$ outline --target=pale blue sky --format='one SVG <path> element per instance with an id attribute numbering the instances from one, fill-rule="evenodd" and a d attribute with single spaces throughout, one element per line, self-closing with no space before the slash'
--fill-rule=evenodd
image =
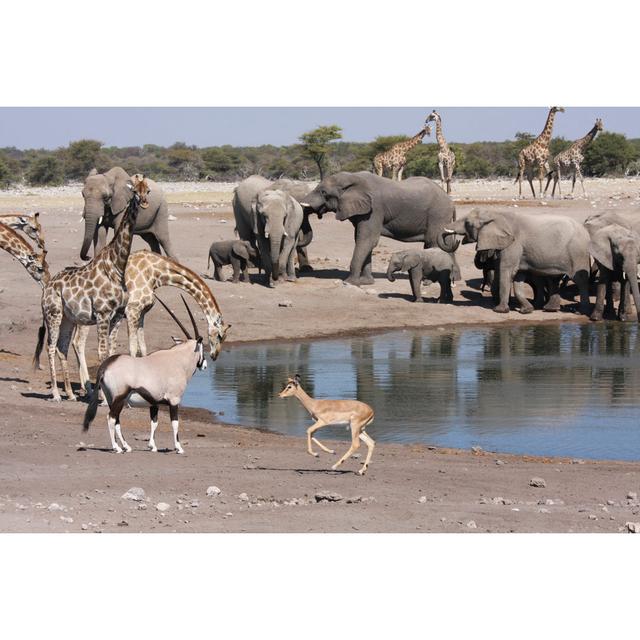
<path id="1" fill-rule="evenodd" d="M 236 145 L 249 146 L 265 144 L 284 145 L 294 143 L 301 133 L 322 124 L 337 124 L 343 127 L 343 138 L 348 141 L 369 141 L 379 135 L 412 134 L 419 130 L 427 114 L 435 107 L 442 116 L 446 139 L 452 142 L 465 142 L 512 139 L 518 130 L 537 134 L 542 130 L 549 107 L 444 107 L 429 105 L 423 108 L 387 107 L 214 107 L 210 108 L 166 107 L 132 108 L 50 107 L 0 108 L 0 147 L 35 148 L 56 148 L 83 137 L 97 139 L 109 146 L 136 146 L 149 143 L 167 146 L 179 141 L 198 146 Z M 585 134 L 598 116 L 604 120 L 605 130 L 623 133 L 630 137 L 640 137 L 640 107 L 566 107 L 566 111 L 557 115 L 553 134 L 573 140 Z"/>

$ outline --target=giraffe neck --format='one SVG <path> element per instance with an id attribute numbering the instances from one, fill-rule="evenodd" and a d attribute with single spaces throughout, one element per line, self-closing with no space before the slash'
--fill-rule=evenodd
<path id="1" fill-rule="evenodd" d="M 402 144 L 405 151 L 409 150 L 416 146 L 424 137 L 426 134 L 426 128 L 423 129 L 407 141 Z"/>
<path id="2" fill-rule="evenodd" d="M 448 146 L 443 134 L 442 129 L 441 120 L 440 116 L 436 116 L 436 136 L 437 142 L 441 151 L 448 151 Z"/>
<path id="3" fill-rule="evenodd" d="M 582 151 L 594 140 L 598 132 L 598 128 L 595 124 L 592 129 L 582 138 L 576 141 L 573 146 L 575 150 Z"/>
<path id="4" fill-rule="evenodd" d="M 303 387 L 298 386 L 295 391 L 295 395 L 308 412 L 313 415 L 314 413 L 316 401 L 307 394 L 302 388 Z"/>
<path id="5" fill-rule="evenodd" d="M 555 111 L 551 110 L 550 109 L 545 126 L 543 130 L 536 140 L 536 143 L 547 147 L 551 138 L 553 126 L 555 115 Z"/>
<path id="6" fill-rule="evenodd" d="M 39 256 L 24 239 L 20 237 L 14 230 L 3 224 L 0 224 L 0 248 L 6 251 L 20 262 L 34 279 L 41 285 L 49 280 L 48 267 L 45 271 L 42 281 L 38 281 L 34 274 L 34 266 L 41 263 L 46 266 L 43 256 Z"/>
<path id="7" fill-rule="evenodd" d="M 218 324 L 221 318 L 221 312 L 216 300 L 210 290 L 198 275 L 189 269 L 166 258 L 166 267 L 158 270 L 155 275 L 155 288 L 162 286 L 173 286 L 182 289 L 191 295 L 196 301 L 204 312 L 210 327 Z"/>
<path id="8" fill-rule="evenodd" d="M 114 237 L 107 247 L 101 252 L 100 257 L 103 261 L 111 264 L 123 278 L 131 249 L 134 228 L 137 215 L 137 209 L 138 205 L 133 197 L 132 198 Z"/>

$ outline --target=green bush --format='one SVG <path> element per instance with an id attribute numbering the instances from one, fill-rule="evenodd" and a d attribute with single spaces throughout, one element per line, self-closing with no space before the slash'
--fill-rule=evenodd
<path id="1" fill-rule="evenodd" d="M 634 144 L 628 141 L 624 135 L 616 133 L 604 132 L 586 149 L 583 167 L 583 174 L 592 176 L 615 175 L 623 175 L 630 164 L 640 156 Z"/>
<path id="2" fill-rule="evenodd" d="M 100 162 L 102 143 L 98 141 L 86 139 L 72 142 L 68 147 L 64 153 L 64 170 L 65 178 L 69 180 L 84 180 L 90 171 L 95 167 L 101 172 L 110 168 L 103 166 L 104 162 Z"/>
<path id="3" fill-rule="evenodd" d="M 64 171 L 62 163 L 54 156 L 45 156 L 34 159 L 29 167 L 26 177 L 27 182 L 31 185 L 35 186 L 48 185 L 61 185 L 64 181 Z"/>
<path id="4" fill-rule="evenodd" d="M 0 188 L 6 189 L 16 182 L 20 180 L 19 166 L 17 162 L 8 157 L 4 154 L 0 154 Z"/>

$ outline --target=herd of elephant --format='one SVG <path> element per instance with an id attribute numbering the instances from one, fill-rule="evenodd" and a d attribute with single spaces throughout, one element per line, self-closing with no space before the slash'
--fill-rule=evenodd
<path id="1" fill-rule="evenodd" d="M 424 250 L 401 251 L 391 256 L 386 274 L 393 282 L 396 272 L 408 271 L 414 301 L 421 301 L 420 286 L 425 279 L 441 284 L 439 302 L 452 302 L 451 284 L 461 277 L 455 254 L 460 243 L 476 243 L 475 266 L 483 270 L 485 283 L 490 285 L 497 313 L 508 313 L 512 288 L 521 314 L 531 312 L 535 306 L 554 312 L 560 308 L 560 288 L 563 280 L 572 279 L 579 291 L 579 312 L 588 314 L 590 285 L 597 283 L 596 304 L 591 316 L 595 321 L 612 312 L 614 283 L 622 284 L 618 317 L 629 314 L 631 292 L 639 319 L 640 295 L 638 288 L 637 266 L 640 255 L 640 213 L 608 211 L 592 215 L 582 224 L 568 216 L 474 209 L 464 218 L 457 220 L 454 203 L 442 188 L 426 177 L 412 177 L 400 182 L 366 172 L 340 172 L 325 178 L 312 191 L 307 184 L 282 179 L 274 182 L 257 175 L 246 178 L 236 187 L 232 201 L 238 239 L 212 243 L 209 253 L 216 279 L 222 279 L 221 266 L 233 265 L 233 281 L 248 279 L 248 266 L 255 266 L 265 271 L 265 282 L 270 286 L 296 278 L 295 259 L 301 272 L 312 270 L 306 250 L 313 237 L 309 216 L 334 212 L 338 221 L 350 221 L 354 229 L 355 245 L 346 282 L 356 286 L 374 283 L 371 267 L 372 254 L 381 237 L 423 244 Z M 126 207 L 126 184 L 129 176 L 118 166 L 103 174 L 90 173 L 83 188 L 85 231 L 81 254 L 85 259 L 92 240 L 96 252 L 104 246 L 108 227 L 117 228 Z M 168 208 L 161 188 L 149 179 L 149 206 L 139 214 L 134 232 L 147 241 L 153 251 L 172 254 L 168 228 Z M 534 306 L 526 299 L 523 284 L 528 283 L 535 292 Z"/>

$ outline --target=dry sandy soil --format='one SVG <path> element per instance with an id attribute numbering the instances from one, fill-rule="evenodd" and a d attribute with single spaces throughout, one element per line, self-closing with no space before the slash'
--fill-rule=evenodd
<path id="1" fill-rule="evenodd" d="M 627 522 L 640 522 L 640 463 L 572 461 L 443 449 L 423 446 L 378 445 L 366 477 L 353 474 L 363 459 L 348 461 L 340 472 L 330 472 L 331 456 L 309 457 L 301 439 L 216 423 L 206 411 L 182 411 L 181 432 L 186 454 L 146 452 L 147 412 L 128 409 L 123 415 L 125 435 L 135 451 L 125 456 L 105 451 L 108 439 L 103 408 L 88 436 L 80 433 L 84 402 L 49 403 L 48 371 L 33 371 L 31 361 L 40 319 L 40 290 L 19 264 L 2 252 L 0 290 L 0 531 L 346 531 L 525 532 L 628 531 Z M 225 349 L 240 342 L 299 338 L 402 327 L 420 327 L 472 323 L 587 321 L 571 313 L 569 299 L 559 314 L 493 314 L 489 298 L 479 292 L 480 274 L 473 266 L 473 246 L 465 245 L 458 252 L 464 281 L 457 284 L 454 305 L 410 304 L 410 285 L 405 278 L 390 284 L 383 276 L 389 254 L 406 246 L 384 238 L 374 254 L 375 285 L 361 288 L 342 285 L 353 247 L 351 226 L 326 215 L 321 222 L 312 217 L 315 238 L 308 251 L 316 272 L 269 290 L 260 284 L 209 283 L 232 327 Z M 208 245 L 215 240 L 233 238 L 233 218 L 230 206 L 232 184 L 166 184 L 171 213 L 177 218 L 170 227 L 180 260 L 200 273 L 205 272 Z M 589 199 L 515 201 L 516 186 L 506 181 L 470 181 L 454 185 L 458 216 L 466 214 L 472 206 L 519 207 L 541 214 L 556 211 L 581 220 L 598 209 L 638 207 L 640 198 L 639 180 L 588 181 Z M 62 188 L 0 192 L 0 213 L 41 211 L 52 272 L 79 262 L 82 201 L 78 184 Z M 174 328 L 161 309 L 153 309 L 146 322 L 147 344 L 152 348 L 167 347 Z M 147 499 L 135 502 L 121 497 L 131 486 L 144 488 Z M 161 414 L 158 443 L 170 443 L 167 414 Z M 91 337 L 88 360 L 95 365 L 95 334 Z M 162 297 L 177 304 L 177 292 L 168 289 Z M 437 296 L 437 284 L 424 289 L 426 298 Z M 543 478 L 547 487 L 529 486 L 533 477 Z M 220 495 L 206 496 L 208 486 L 220 487 Z M 126 330 L 120 331 L 120 349 L 125 352 Z M 133 250 L 146 247 L 137 237 Z M 169 505 L 165 512 L 156 508 L 158 502 Z M 287 299 L 293 306 L 278 306 Z"/>

